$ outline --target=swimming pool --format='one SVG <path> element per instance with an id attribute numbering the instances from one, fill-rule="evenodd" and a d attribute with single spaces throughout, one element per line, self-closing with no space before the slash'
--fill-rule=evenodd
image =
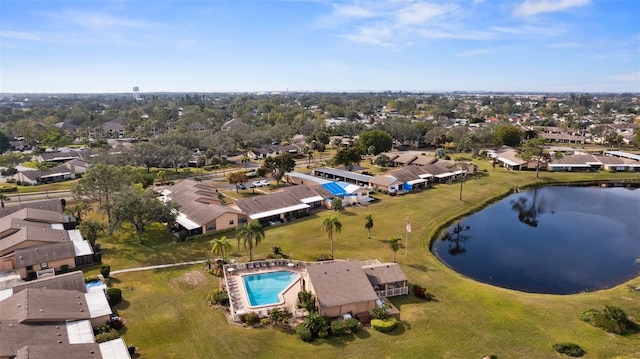
<path id="1" fill-rule="evenodd" d="M 272 272 L 248 275 L 242 277 L 243 283 L 246 291 L 250 306 L 259 306 L 279 304 L 282 302 L 278 295 L 299 278 L 299 275 L 293 272 L 287 271 L 275 271 L 277 272 Z"/>

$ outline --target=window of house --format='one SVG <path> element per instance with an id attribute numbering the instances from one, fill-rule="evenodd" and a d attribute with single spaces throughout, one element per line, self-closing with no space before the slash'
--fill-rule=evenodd
<path id="1" fill-rule="evenodd" d="M 48 263 L 46 262 L 42 263 L 41 264 L 41 269 L 47 269 L 48 267 Z"/>
<path id="2" fill-rule="evenodd" d="M 27 266 L 26 269 L 28 271 L 33 271 L 33 266 Z"/>
<path id="3" fill-rule="evenodd" d="M 234 220 L 230 220 L 229 223 L 229 225 L 233 225 L 234 224 Z"/>
<path id="4" fill-rule="evenodd" d="M 208 231 L 211 231 L 216 230 L 216 225 L 214 224 L 212 225 L 210 225 L 206 227 L 207 232 Z"/>

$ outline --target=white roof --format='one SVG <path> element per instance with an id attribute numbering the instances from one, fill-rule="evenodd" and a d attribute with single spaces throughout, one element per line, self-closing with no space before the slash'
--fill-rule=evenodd
<path id="1" fill-rule="evenodd" d="M 107 341 L 99 344 L 100 351 L 103 359 L 129 359 L 131 358 L 129 354 L 127 346 L 122 338 Z"/>
<path id="2" fill-rule="evenodd" d="M 8 289 L 0 290 L 0 301 L 1 301 L 10 297 L 13 295 L 13 289 L 11 288 Z"/>
<path id="3" fill-rule="evenodd" d="M 296 172 L 289 172 L 285 175 L 292 177 L 313 182 L 315 183 L 322 184 L 328 183 L 333 181 L 324 179 L 320 177 L 314 176 L 313 175 Z"/>
<path id="4" fill-rule="evenodd" d="M 421 174 L 417 177 L 422 178 L 424 179 L 433 177 L 433 175 L 431 174 Z"/>
<path id="5" fill-rule="evenodd" d="M 259 219 L 268 217 L 297 210 L 308 208 L 310 208 L 311 207 L 307 204 L 299 204 L 297 205 L 291 206 L 278 209 L 260 213 L 258 213 L 248 216 L 252 219 Z"/>
<path id="6" fill-rule="evenodd" d="M 96 318 L 111 314 L 113 313 L 105 295 L 104 291 L 90 291 L 87 293 L 85 293 L 85 297 L 90 314 L 92 318 Z"/>
<path id="7" fill-rule="evenodd" d="M 426 181 L 428 180 L 420 178 L 422 179 L 420 179 L 412 180 L 407 182 L 407 184 L 412 185 L 420 183 L 428 182 Z"/>
<path id="8" fill-rule="evenodd" d="M 67 230 L 69 237 L 72 241 L 83 241 L 84 239 L 80 231 L 80 230 L 75 229 L 73 230 Z"/>
<path id="9" fill-rule="evenodd" d="M 452 176 L 456 175 L 455 174 L 451 172 L 447 172 L 445 173 L 440 174 L 434 176 L 437 178 L 444 178 Z"/>
<path id="10" fill-rule="evenodd" d="M 301 199 L 302 202 L 306 204 L 319 201 L 322 201 L 324 198 L 320 196 L 315 196 L 313 197 L 305 198 Z"/>
<path id="11" fill-rule="evenodd" d="M 91 255 L 94 253 L 92 248 L 89 242 L 83 240 L 79 241 L 75 240 L 71 242 L 73 242 L 75 254 L 77 256 Z"/>
<path id="12" fill-rule="evenodd" d="M 517 166 L 526 163 L 525 161 L 518 163 L 503 157 L 498 157 L 498 159 L 504 163 L 505 163 L 512 166 Z"/>
<path id="13" fill-rule="evenodd" d="M 64 230 L 64 225 L 61 223 L 52 223 L 51 226 L 52 229 Z"/>
<path id="14" fill-rule="evenodd" d="M 194 222 L 187 217 L 184 213 L 181 212 L 180 211 L 176 217 L 176 222 L 188 230 L 191 230 L 196 229 L 201 227 L 200 225 Z"/>
<path id="15" fill-rule="evenodd" d="M 80 320 L 76 321 L 70 321 L 66 322 L 66 326 L 67 332 L 69 339 L 69 343 L 71 344 L 94 343 L 95 341 L 93 330 L 90 320 Z"/>
<path id="16" fill-rule="evenodd" d="M 357 185 L 353 184 L 350 184 L 345 187 L 344 188 L 344 189 L 347 193 L 352 194 L 356 192 L 361 189 L 361 187 Z"/>

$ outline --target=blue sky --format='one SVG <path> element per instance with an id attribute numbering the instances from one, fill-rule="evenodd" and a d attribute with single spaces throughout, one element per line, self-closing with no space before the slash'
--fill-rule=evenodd
<path id="1" fill-rule="evenodd" d="M 142 92 L 173 91 L 177 92 L 314 91 L 514 91 L 640 92 L 640 0 L 462 0 L 412 1 L 399 0 L 340 1 L 146 0 L 0 0 L 0 92 L 127 92 L 137 85 Z"/>

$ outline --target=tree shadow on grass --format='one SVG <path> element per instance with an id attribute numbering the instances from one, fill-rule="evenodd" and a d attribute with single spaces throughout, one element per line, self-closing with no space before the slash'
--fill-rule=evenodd
<path id="1" fill-rule="evenodd" d="M 130 307 L 130 302 L 124 299 L 119 303 L 115 306 L 116 311 L 117 310 L 124 310 Z"/>
<path id="2" fill-rule="evenodd" d="M 345 333 L 345 334 L 338 336 L 330 336 L 329 338 L 317 340 L 312 343 L 317 344 L 321 344 L 325 343 L 335 347 L 344 347 L 348 342 L 352 342 L 357 339 L 355 338 L 357 337 L 350 333 Z"/>
<path id="3" fill-rule="evenodd" d="M 404 321 L 398 321 L 397 324 L 396 328 L 392 331 L 387 333 L 384 333 L 390 336 L 398 336 L 404 334 L 406 330 Z"/>
<path id="4" fill-rule="evenodd" d="M 422 264 L 409 264 L 408 267 L 415 269 L 422 272 L 435 271 L 434 269 L 429 269 L 426 265 Z"/>

